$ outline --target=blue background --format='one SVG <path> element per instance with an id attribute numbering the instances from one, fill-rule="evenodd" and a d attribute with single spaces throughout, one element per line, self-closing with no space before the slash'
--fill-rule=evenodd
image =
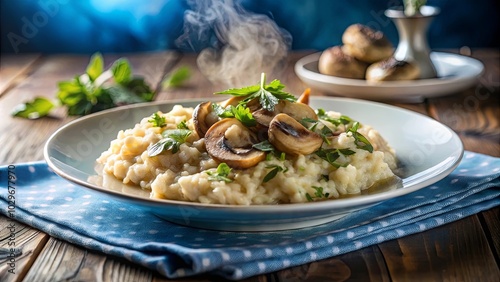
<path id="1" fill-rule="evenodd" d="M 15 0 L 1 0 L 1 52 L 77 53 L 110 52 L 125 52 L 176 49 L 175 41 L 182 33 L 184 11 L 190 7 L 186 0 L 163 0 L 151 1 L 129 0 Z M 324 49 L 330 46 L 340 44 L 341 36 L 346 27 L 353 23 L 363 23 L 382 30 L 393 43 L 397 43 L 397 32 L 392 22 L 383 15 L 383 11 L 390 6 L 400 5 L 402 0 L 353 0 L 349 1 L 327 0 L 295 0 L 283 1 L 261 0 L 243 0 L 242 4 L 248 11 L 268 15 L 281 27 L 290 32 L 293 38 L 292 49 Z M 500 47 L 499 30 L 499 0 L 429 0 L 427 4 L 441 7 L 441 13 L 432 23 L 428 35 L 430 48 L 459 48 L 463 46 L 476 47 Z M 193 48 L 195 52 L 209 43 L 201 42 Z"/>

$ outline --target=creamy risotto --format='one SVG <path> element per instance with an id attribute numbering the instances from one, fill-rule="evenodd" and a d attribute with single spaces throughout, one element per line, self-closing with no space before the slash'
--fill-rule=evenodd
<path id="1" fill-rule="evenodd" d="M 359 193 L 394 176 L 393 172 L 396 168 L 396 154 L 376 130 L 367 125 L 362 125 L 336 112 L 310 109 L 305 98 L 294 101 L 280 100 L 273 110 L 248 101 L 242 108 L 242 99 L 230 99 L 221 103 L 203 103 L 194 109 L 177 105 L 170 111 L 153 113 L 139 121 L 133 128 L 121 131 L 97 160 L 102 166 L 104 172 L 123 182 L 151 192 L 151 197 L 155 198 L 216 204 L 245 205 L 298 203 L 334 199 L 346 195 Z"/>

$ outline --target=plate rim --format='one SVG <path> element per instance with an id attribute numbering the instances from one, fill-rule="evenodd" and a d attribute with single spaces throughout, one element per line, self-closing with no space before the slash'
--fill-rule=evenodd
<path id="1" fill-rule="evenodd" d="M 86 120 L 95 118 L 115 112 L 119 112 L 137 108 L 165 105 L 173 105 L 185 103 L 195 103 L 214 99 L 202 98 L 195 98 L 191 99 L 184 99 L 166 100 L 133 104 L 110 109 L 102 111 L 78 118 L 64 125 L 56 130 L 47 140 L 44 146 L 43 152 L 44 158 L 51 170 L 61 177 L 72 182 L 89 189 L 123 199 L 127 201 L 132 201 L 146 207 L 161 207 L 165 208 L 174 207 L 182 207 L 201 208 L 205 210 L 235 210 L 241 213 L 247 213 L 280 214 L 292 212 L 298 209 L 304 212 L 330 210 L 332 209 L 346 209 L 361 206 L 377 204 L 387 200 L 393 199 L 416 191 L 431 184 L 425 182 L 421 182 L 415 185 L 382 192 L 374 194 L 364 195 L 357 197 L 342 199 L 336 199 L 306 203 L 299 203 L 275 205 L 243 205 L 211 204 L 163 199 L 145 198 L 134 195 L 125 194 L 81 180 L 68 174 L 61 169 L 53 162 L 52 157 L 49 152 L 51 145 L 59 135 L 66 130 Z M 447 129 L 458 142 L 460 153 L 455 158 L 452 164 L 443 171 L 440 171 L 439 175 L 427 180 L 427 182 L 434 183 L 444 178 L 456 168 L 460 162 L 464 153 L 464 149 L 462 141 L 454 131 L 446 125 L 425 115 L 399 107 L 378 102 L 346 97 L 313 96 L 310 100 L 343 100 L 347 102 L 370 104 L 375 104 L 376 106 L 387 107 L 393 110 L 401 111 L 407 114 L 416 115 L 437 123 Z M 424 171 L 431 170 L 434 166 Z"/>

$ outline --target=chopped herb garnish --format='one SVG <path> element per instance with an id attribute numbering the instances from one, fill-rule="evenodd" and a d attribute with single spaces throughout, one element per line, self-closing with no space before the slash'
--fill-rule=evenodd
<path id="1" fill-rule="evenodd" d="M 347 125 L 353 121 L 350 117 L 343 115 L 342 115 L 338 118 L 332 118 L 327 115 L 325 110 L 323 109 L 318 109 L 317 112 L 318 118 L 329 122 L 335 125 L 336 126 L 343 125 Z"/>
<path id="2" fill-rule="evenodd" d="M 371 153 L 373 152 L 373 147 L 370 142 L 367 138 L 357 131 L 360 125 L 359 122 L 354 122 L 353 126 L 348 129 L 347 132 L 351 132 L 353 137 L 355 138 L 355 143 L 357 147 L 357 148 L 365 150 Z"/>
<path id="3" fill-rule="evenodd" d="M 301 120 L 302 125 L 306 126 L 310 130 L 317 133 L 321 136 L 323 140 L 326 144 L 330 145 L 331 143 L 328 137 L 333 135 L 333 131 L 327 126 L 323 124 L 320 120 L 316 120 L 308 118 L 305 118 Z M 322 124 L 321 129 L 318 131 L 317 129 L 319 124 Z"/>
<path id="4" fill-rule="evenodd" d="M 267 140 L 266 140 L 256 144 L 253 144 L 253 148 L 254 148 L 261 151 L 266 152 L 270 152 L 275 151 L 275 149 L 273 145 Z"/>
<path id="5" fill-rule="evenodd" d="M 317 151 L 316 150 L 315 154 L 332 165 L 333 166 L 337 168 L 347 166 L 347 164 L 343 164 L 335 161 L 340 157 L 341 154 L 345 156 L 351 155 L 355 153 L 355 152 L 349 149 L 321 149 Z"/>
<path id="6" fill-rule="evenodd" d="M 251 127 L 256 125 L 257 123 L 252 114 L 249 108 L 242 104 L 238 104 L 236 107 L 231 105 L 225 108 L 216 103 L 212 103 L 212 107 L 214 111 L 219 117 L 224 118 L 235 118 L 247 127 Z"/>
<path id="7" fill-rule="evenodd" d="M 238 89 L 230 89 L 223 91 L 214 93 L 217 94 L 227 94 L 235 96 L 242 96 L 246 98 L 242 102 L 244 105 L 254 99 L 258 99 L 261 106 L 265 109 L 269 111 L 274 111 L 275 106 L 278 104 L 279 100 L 287 100 L 293 102 L 297 100 L 292 94 L 282 91 L 285 86 L 278 80 L 274 80 L 270 83 L 266 85 L 266 77 L 265 73 L 262 73 L 261 78 L 260 85 L 256 85 L 242 88 Z"/>
<path id="8" fill-rule="evenodd" d="M 220 163 L 217 168 L 215 172 L 211 171 L 207 171 L 205 172 L 209 175 L 208 180 L 211 181 L 223 181 L 227 183 L 234 181 L 228 177 L 231 172 L 231 168 L 225 163 Z"/>
<path id="9" fill-rule="evenodd" d="M 270 165 L 265 167 L 269 169 L 271 168 L 272 170 L 268 173 L 266 175 L 263 180 L 263 182 L 267 182 L 274 178 L 279 172 L 285 172 L 289 170 L 281 166 L 277 165 Z"/>
<path id="10" fill-rule="evenodd" d="M 162 127 L 166 126 L 166 119 L 165 117 L 158 114 L 159 113 L 154 113 L 152 117 L 147 121 L 149 122 L 155 127 Z"/>
<path id="11" fill-rule="evenodd" d="M 189 129 L 187 125 L 185 119 L 183 122 L 182 120 L 179 124 L 178 123 L 176 127 L 179 129 Z"/>
<path id="12" fill-rule="evenodd" d="M 185 143 L 188 138 L 192 132 L 186 129 L 170 129 L 172 130 L 167 130 L 162 133 L 163 138 L 159 141 L 148 148 L 148 155 L 151 157 L 156 156 L 160 154 L 164 151 L 171 150 L 175 154 L 179 149 L 181 144 Z"/>
<path id="13" fill-rule="evenodd" d="M 281 152 L 280 157 L 279 156 L 280 161 L 284 161 L 286 158 L 286 153 L 285 152 Z"/>
<path id="14" fill-rule="evenodd" d="M 322 198 L 326 199 L 329 198 L 330 194 L 328 193 L 324 193 L 324 188 L 322 187 L 312 186 L 313 189 L 315 189 L 314 196 L 314 198 L 318 199 L 322 199 Z M 314 201 L 313 197 L 308 193 L 306 193 L 306 198 L 309 202 Z"/>

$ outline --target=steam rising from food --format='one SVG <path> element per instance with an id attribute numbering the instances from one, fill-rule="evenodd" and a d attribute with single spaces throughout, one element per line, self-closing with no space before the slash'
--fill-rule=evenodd
<path id="1" fill-rule="evenodd" d="M 226 0 L 209 0 L 205 1 L 188 1 L 193 10 L 186 11 L 184 19 L 184 33 L 177 40 L 178 46 L 195 50 L 201 44 L 206 44 L 205 48 L 201 50 L 196 62 L 200 70 L 212 83 L 225 85 L 233 87 L 256 84 L 262 72 L 272 73 L 282 67 L 292 40 L 291 35 L 285 30 L 280 28 L 266 15 L 254 14 L 244 10 L 238 1 Z"/>

